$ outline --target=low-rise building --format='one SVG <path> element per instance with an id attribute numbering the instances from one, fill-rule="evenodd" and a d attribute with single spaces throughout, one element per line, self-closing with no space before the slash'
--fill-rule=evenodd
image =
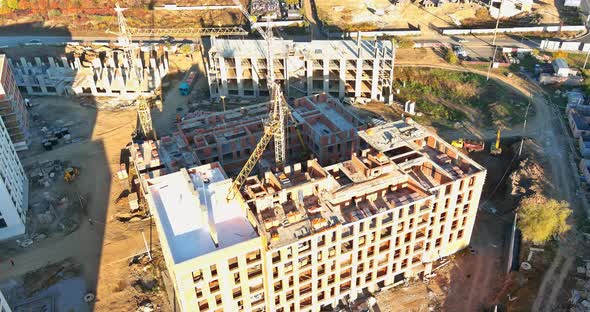
<path id="1" fill-rule="evenodd" d="M 583 158 L 584 157 L 590 158 L 590 135 L 581 135 L 578 139 L 578 144 L 580 152 Z"/>
<path id="2" fill-rule="evenodd" d="M 263 176 L 250 176 L 235 198 L 226 198 L 231 183 L 218 163 L 201 166 L 147 180 L 147 201 L 156 218 L 163 251 L 183 311 L 318 311 L 325 307 L 337 305 L 340 299 L 354 300 L 361 292 L 402 283 L 409 278 L 430 276 L 434 261 L 467 247 L 470 241 L 486 173 L 485 169 L 437 136 L 411 121 L 399 121 L 360 131 L 359 136 L 367 148 L 334 165 L 323 166 L 315 159 L 287 166 L 279 172 L 266 171 Z"/>
<path id="3" fill-rule="evenodd" d="M 582 136 L 590 135 L 590 113 L 576 109 L 571 109 L 568 113 L 568 119 L 571 131 L 573 135 L 576 139 Z"/>
<path id="4" fill-rule="evenodd" d="M 557 58 L 552 62 L 552 66 L 554 70 L 555 75 L 561 77 L 568 77 L 570 74 L 570 69 L 566 61 L 567 60 L 565 60 L 561 58 Z"/>

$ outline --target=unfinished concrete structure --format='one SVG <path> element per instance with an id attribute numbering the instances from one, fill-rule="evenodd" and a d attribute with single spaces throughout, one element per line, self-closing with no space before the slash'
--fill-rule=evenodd
<path id="1" fill-rule="evenodd" d="M 149 188 L 146 195 L 150 208 L 157 213 L 157 222 L 167 265 L 173 274 L 183 311 L 319 311 L 322 307 L 337 304 L 340 299 L 355 299 L 360 292 L 401 283 L 408 278 L 429 276 L 434 261 L 464 248 L 469 244 L 486 173 L 485 169 L 437 136 L 410 121 L 380 125 L 358 133 L 367 148 L 344 162 L 322 167 L 316 159 L 288 166 L 280 172 L 267 172 L 261 177 L 253 176 L 248 179 L 239 197 L 228 202 L 225 197 L 231 183 L 217 163 L 198 167 L 146 181 Z"/>
<path id="2" fill-rule="evenodd" d="M 0 240 L 8 239 L 25 233 L 26 217 L 28 209 L 28 180 L 10 137 L 9 132 L 4 125 L 3 118 L 0 119 Z"/>
<path id="3" fill-rule="evenodd" d="M 5 55 L 0 55 L 0 114 L 15 149 L 19 151 L 27 149 L 30 140 L 30 136 L 28 126 L 28 116 L 24 100 L 19 90 L 11 69 L 8 63 Z"/>
<path id="4" fill-rule="evenodd" d="M 66 48 L 66 54 L 58 59 L 48 56 L 29 59 L 21 57 L 17 60 L 9 60 L 14 71 L 17 84 L 21 91 L 33 95 L 61 95 L 68 94 L 98 96 L 150 95 L 161 85 L 161 81 L 168 71 L 168 63 L 166 53 L 161 46 L 146 46 L 135 50 L 133 54 L 135 67 L 131 67 L 122 50 L 116 48 L 102 47 L 95 49 L 80 47 L 76 49 L 70 47 Z"/>
<path id="5" fill-rule="evenodd" d="M 325 41 L 297 42 L 277 39 L 273 41 L 274 72 L 277 83 L 283 86 L 286 96 L 291 98 L 321 93 L 325 93 L 340 99 L 347 97 L 362 97 L 388 102 L 393 101 L 391 90 L 395 57 L 395 48 L 390 41 L 339 40 Z M 242 40 L 219 39 L 213 40 L 209 54 L 208 79 L 211 98 L 216 98 L 220 96 L 257 97 L 265 97 L 269 95 L 267 85 L 266 43 L 262 40 Z"/>
<path id="6" fill-rule="evenodd" d="M 334 163 L 348 158 L 351 152 L 357 149 L 359 145 L 356 131 L 364 129 L 363 123 L 353 112 L 349 110 L 336 99 L 323 94 L 294 99 L 290 107 L 294 120 L 288 122 L 287 133 L 287 154 L 293 159 L 299 159 L 303 152 L 310 151 L 316 156 L 322 165 Z M 254 149 L 263 132 L 263 121 L 268 113 L 268 103 L 262 103 L 223 112 L 199 115 L 187 118 L 178 124 L 178 128 L 184 139 L 176 141 L 192 147 L 200 163 L 205 164 L 219 161 L 227 172 L 239 171 Z M 266 151 L 264 158 L 268 160 L 274 159 L 274 149 L 271 145 Z M 299 130 L 305 146 L 298 137 L 295 128 Z M 270 168 L 270 162 L 263 162 L 262 167 Z"/>

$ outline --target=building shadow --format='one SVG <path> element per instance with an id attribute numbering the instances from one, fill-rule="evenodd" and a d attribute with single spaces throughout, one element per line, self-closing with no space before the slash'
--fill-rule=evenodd
<path id="1" fill-rule="evenodd" d="M 46 45 L 43 37 L 39 37 L 42 43 L 28 42 L 28 38 L 0 38 L 1 54 L 6 54 L 17 79 L 17 84 L 24 98 L 29 98 L 33 107 L 28 108 L 29 149 L 18 153 L 29 180 L 29 205 L 26 237 L 19 237 L 20 241 L 31 239 L 33 245 L 22 249 L 15 240 L 0 242 L 0 287 L 15 311 L 38 308 L 30 303 L 43 302 L 44 298 L 52 298 L 57 311 L 89 311 L 110 308 L 118 310 L 116 302 L 129 303 L 128 298 L 122 299 L 125 287 L 129 286 L 128 259 L 144 250 L 141 231 L 149 231 L 150 223 L 137 224 L 132 228 L 118 223 L 112 216 L 128 208 L 125 199 L 131 188 L 127 180 L 119 180 L 117 176 L 123 156 L 121 152 L 129 142 L 136 125 L 137 114 L 134 109 L 122 110 L 112 103 L 124 93 L 97 82 L 101 75 L 111 77 L 111 72 L 126 73 L 116 48 L 110 44 L 94 45 L 89 49 L 62 44 L 72 41 L 72 35 L 64 32 L 57 39 L 52 38 Z M 77 167 L 80 173 L 70 184 L 63 180 L 66 167 Z M 89 303 L 84 302 L 85 293 L 96 294 L 96 299 Z M 54 216 L 49 225 L 39 218 L 46 213 Z M 31 276 L 42 276 L 40 284 L 30 285 Z M 46 171 L 47 164 L 60 164 L 54 170 Z M 73 286 L 61 285 L 68 280 L 76 280 Z M 68 135 L 57 134 L 58 129 L 67 129 Z M 22 28 L 8 27 L 6 31 L 16 31 Z M 54 266 L 62 269 L 53 272 Z M 5 33 L 5 29 L 0 27 L 0 33 Z M 125 83 L 133 78 L 125 77 Z M 98 99 L 97 94 L 107 96 Z"/>

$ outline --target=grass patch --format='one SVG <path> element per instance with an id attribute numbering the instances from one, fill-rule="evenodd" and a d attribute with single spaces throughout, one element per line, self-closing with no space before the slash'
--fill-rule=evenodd
<path id="1" fill-rule="evenodd" d="M 399 101 L 403 102 L 411 100 L 416 102 L 418 112 L 422 112 L 430 121 L 447 127 L 451 126 L 456 122 L 467 120 L 479 126 L 494 126 L 509 127 L 522 122 L 528 100 L 519 94 L 507 89 L 492 81 L 486 81 L 485 77 L 477 74 L 436 69 L 399 68 L 396 74 L 397 82 L 396 88 L 400 88 Z"/>
<path id="2" fill-rule="evenodd" d="M 573 67 L 582 68 L 584 64 L 586 57 L 586 53 L 569 53 L 561 51 L 559 52 L 545 52 L 545 53 L 553 58 L 560 57 L 565 59 L 570 67 Z"/>

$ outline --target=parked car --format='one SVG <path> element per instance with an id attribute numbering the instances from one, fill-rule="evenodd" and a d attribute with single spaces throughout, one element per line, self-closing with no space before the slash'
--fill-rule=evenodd
<path id="1" fill-rule="evenodd" d="M 454 40 L 459 43 L 466 43 L 470 41 L 464 38 L 457 37 L 453 37 Z"/>
<path id="2" fill-rule="evenodd" d="M 25 46 L 39 46 L 43 44 L 39 39 L 33 39 L 29 41 L 30 42 L 25 43 Z"/>
<path id="3" fill-rule="evenodd" d="M 171 43 L 175 41 L 175 38 L 171 36 L 167 35 L 160 37 L 160 40 L 165 42 L 169 42 Z"/>
<path id="4" fill-rule="evenodd" d="M 455 45 L 453 48 L 453 50 L 458 57 L 462 58 L 466 58 L 468 55 L 466 51 L 463 46 L 459 45 Z"/>

